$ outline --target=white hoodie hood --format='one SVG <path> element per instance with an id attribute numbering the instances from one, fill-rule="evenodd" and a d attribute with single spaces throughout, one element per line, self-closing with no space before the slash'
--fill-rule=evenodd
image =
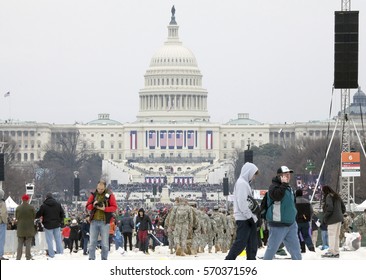
<path id="1" fill-rule="evenodd" d="M 234 201 L 233 199 L 234 205 L 234 214 L 235 220 L 247 220 L 253 218 L 256 223 L 257 217 L 252 212 L 249 207 L 247 200 L 248 196 L 252 196 L 252 191 L 250 186 L 250 182 L 253 178 L 255 174 L 258 170 L 257 166 L 252 163 L 246 162 L 243 166 L 241 170 L 241 174 L 235 184 L 234 189 Z"/>

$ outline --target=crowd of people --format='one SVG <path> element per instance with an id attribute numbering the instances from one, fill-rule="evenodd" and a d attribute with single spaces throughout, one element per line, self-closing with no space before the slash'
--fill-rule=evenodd
<path id="1" fill-rule="evenodd" d="M 161 205 L 157 208 L 129 207 L 119 208 L 113 193 L 107 186 L 105 181 L 101 180 L 88 198 L 85 209 L 79 212 L 65 213 L 64 207 L 49 192 L 38 210 L 29 204 L 29 195 L 22 195 L 22 204 L 17 207 L 13 218 L 9 219 L 4 200 L 4 191 L 0 190 L 1 221 L 0 226 L 0 260 L 7 260 L 4 256 L 5 233 L 6 229 L 16 230 L 18 243 L 16 259 L 20 261 L 25 247 L 25 259 L 32 260 L 31 248 L 35 242 L 35 234 L 39 231 L 44 231 L 47 247 L 46 253 L 49 259 L 65 252 L 72 254 L 82 250 L 89 260 L 96 260 L 96 250 L 100 250 L 101 260 L 107 260 L 112 245 L 121 254 L 134 250 L 140 250 L 146 255 L 158 245 L 169 246 L 170 253 L 178 256 L 195 255 L 202 253 L 226 253 L 225 260 L 234 260 L 245 250 L 247 260 L 257 260 L 257 249 L 266 245 L 263 260 L 271 260 L 285 248 L 293 260 L 302 260 L 302 255 L 306 250 L 313 251 L 317 248 L 324 250 L 323 258 L 340 258 L 340 248 L 346 241 L 347 234 L 356 231 L 366 235 L 366 211 L 356 217 L 353 213 L 347 213 L 342 199 L 330 186 L 322 186 L 323 197 L 321 214 L 315 211 L 308 199 L 304 197 L 301 189 L 295 189 L 290 186 L 291 175 L 294 171 L 285 166 L 281 166 L 273 178 L 261 205 L 253 198 L 251 183 L 261 172 L 253 163 L 246 162 L 243 166 L 239 177 L 234 187 L 232 208 L 227 209 L 225 205 L 216 205 L 211 208 L 199 206 L 196 201 L 189 201 L 183 197 L 176 197 L 173 205 Z"/>

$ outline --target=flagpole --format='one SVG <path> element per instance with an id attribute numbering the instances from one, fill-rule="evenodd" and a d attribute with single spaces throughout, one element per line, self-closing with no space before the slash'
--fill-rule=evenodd
<path id="1" fill-rule="evenodd" d="M 4 98 L 9 98 L 9 103 L 8 101 L 9 107 L 9 120 L 11 120 L 11 101 L 10 96 L 11 98 L 10 93 L 11 92 L 8 92 L 4 94 Z"/>

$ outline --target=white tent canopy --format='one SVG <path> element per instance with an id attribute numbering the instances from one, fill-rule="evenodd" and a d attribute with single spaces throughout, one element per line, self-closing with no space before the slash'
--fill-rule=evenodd
<path id="1" fill-rule="evenodd" d="M 362 210 L 366 209 L 366 200 L 364 201 L 356 207 L 356 210 L 359 211 L 364 211 Z"/>
<path id="2" fill-rule="evenodd" d="M 15 210 L 18 206 L 18 204 L 14 202 L 14 201 L 10 196 L 5 200 L 7 211 L 11 212 L 15 211 Z"/>

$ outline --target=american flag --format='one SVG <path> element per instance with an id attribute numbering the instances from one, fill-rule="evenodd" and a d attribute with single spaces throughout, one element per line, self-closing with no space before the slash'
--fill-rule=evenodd
<path id="1" fill-rule="evenodd" d="M 167 143 L 167 133 L 164 129 L 164 131 L 160 131 L 160 148 L 162 149 L 166 149 Z"/>
<path id="2" fill-rule="evenodd" d="M 187 137 L 187 143 L 188 149 L 193 149 L 194 145 L 194 131 L 190 130 L 188 130 Z"/>
<path id="3" fill-rule="evenodd" d="M 155 149 L 156 143 L 156 131 L 149 131 L 149 148 L 151 149 Z"/>
<path id="4" fill-rule="evenodd" d="M 168 143 L 169 149 L 174 149 L 175 143 L 175 131 L 171 130 L 169 130 L 168 133 Z"/>
<path id="5" fill-rule="evenodd" d="M 176 133 L 176 145 L 177 149 L 182 149 L 183 143 L 183 131 L 179 130 Z"/>

